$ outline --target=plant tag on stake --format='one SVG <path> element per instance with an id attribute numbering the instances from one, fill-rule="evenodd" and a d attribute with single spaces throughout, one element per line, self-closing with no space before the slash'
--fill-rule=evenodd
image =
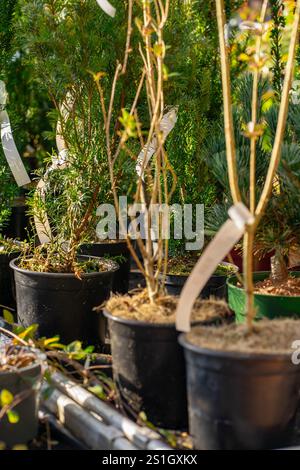
<path id="1" fill-rule="evenodd" d="M 245 225 L 254 223 L 254 217 L 245 206 L 243 203 L 237 203 L 228 210 L 229 218 L 223 225 L 217 234 L 204 251 L 201 257 L 195 266 L 183 288 L 178 304 L 176 312 L 176 328 L 178 331 L 187 332 L 191 330 L 190 319 L 193 306 L 197 298 L 220 262 L 222 262 L 225 257 L 228 253 L 241 238 L 245 231 Z"/>
<path id="2" fill-rule="evenodd" d="M 144 173 L 147 166 L 152 157 L 155 153 L 157 149 L 157 139 L 155 136 L 147 147 L 147 144 L 141 151 L 137 159 L 136 170 L 138 176 L 144 181 Z M 164 115 L 161 121 L 160 125 L 160 129 L 163 135 L 164 141 L 170 133 L 174 128 L 176 124 L 178 117 L 177 115 L 178 111 L 178 107 L 174 106 Z M 154 240 L 153 245 L 154 254 L 156 254 L 158 249 L 158 245 Z M 152 228 L 151 230 L 151 235 L 155 233 Z"/>
<path id="3" fill-rule="evenodd" d="M 108 0 L 96 0 L 101 9 L 107 14 L 112 17 L 115 17 L 116 11 L 116 9 L 112 6 Z"/>
<path id="4" fill-rule="evenodd" d="M 154 137 L 148 146 L 145 146 L 140 153 L 138 157 L 136 167 L 136 171 L 139 177 L 141 177 L 144 181 L 144 172 L 150 160 L 156 151 L 158 143 L 156 137 Z M 176 125 L 177 119 L 178 107 L 175 106 L 170 109 L 170 111 L 164 115 L 161 121 L 160 125 L 160 129 L 163 135 L 164 141 Z"/>
<path id="5" fill-rule="evenodd" d="M 29 176 L 22 161 L 14 141 L 10 122 L 8 114 L 5 109 L 7 98 L 7 94 L 5 84 L 3 81 L 0 81 L 0 116 L 1 138 L 2 145 L 5 156 L 16 182 L 19 187 L 24 186 L 30 183 L 31 181 Z"/>

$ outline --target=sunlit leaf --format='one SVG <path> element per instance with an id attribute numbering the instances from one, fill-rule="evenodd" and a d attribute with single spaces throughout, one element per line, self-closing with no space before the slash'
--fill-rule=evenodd
<path id="1" fill-rule="evenodd" d="M 59 336 L 54 336 L 56 337 L 49 338 L 44 340 L 43 343 L 44 341 L 44 346 L 47 346 L 51 344 L 52 343 L 57 343 L 59 340 L 60 339 Z"/>
<path id="2" fill-rule="evenodd" d="M 19 422 L 19 414 L 14 410 L 8 410 L 7 413 L 7 417 L 9 421 L 11 424 L 15 424 Z"/>
<path id="3" fill-rule="evenodd" d="M 19 450 L 21 451 L 28 450 L 28 446 L 27 448 L 26 444 L 16 444 L 18 445 L 14 445 L 12 448 L 12 450 Z"/>
<path id="4" fill-rule="evenodd" d="M 6 309 L 3 309 L 3 316 L 6 322 L 10 324 L 13 324 L 14 322 L 14 317 L 12 313 Z"/>
<path id="5" fill-rule="evenodd" d="M 7 389 L 3 389 L 0 394 L 0 402 L 2 407 L 7 406 L 9 406 L 13 401 L 14 397 L 12 393 L 8 390 Z"/>
<path id="6" fill-rule="evenodd" d="M 89 387 L 88 390 L 99 398 L 103 400 L 107 399 L 106 398 L 106 395 L 102 386 L 100 385 L 94 385 L 96 386 Z"/>
<path id="7" fill-rule="evenodd" d="M 37 331 L 38 326 L 37 324 L 33 324 L 27 328 L 22 332 L 18 335 L 21 339 L 31 339 L 33 338 L 36 331 Z"/>

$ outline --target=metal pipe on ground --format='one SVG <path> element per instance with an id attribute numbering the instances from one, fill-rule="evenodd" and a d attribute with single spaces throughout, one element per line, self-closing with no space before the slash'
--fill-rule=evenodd
<path id="1" fill-rule="evenodd" d="M 160 435 L 146 427 L 142 427 L 127 418 L 123 416 L 111 406 L 98 398 L 80 385 L 65 376 L 59 372 L 55 372 L 51 375 L 51 379 L 54 386 L 89 412 L 94 413 L 99 416 L 100 416 L 103 421 L 121 431 L 128 440 L 141 449 L 171 450 L 171 447 L 162 441 Z"/>

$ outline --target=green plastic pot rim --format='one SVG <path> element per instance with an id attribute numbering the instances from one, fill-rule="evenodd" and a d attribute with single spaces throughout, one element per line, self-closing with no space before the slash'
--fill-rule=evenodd
<path id="1" fill-rule="evenodd" d="M 18 258 L 14 258 L 10 263 L 10 268 L 17 272 L 24 274 L 29 274 L 32 276 L 40 277 L 40 276 L 52 278 L 75 278 L 75 273 L 52 273 L 44 272 L 32 271 L 22 268 L 17 265 Z M 81 259 L 83 258 L 86 259 L 99 259 L 107 264 L 111 268 L 106 271 L 97 272 L 89 273 L 84 273 L 81 275 L 83 279 L 98 277 L 104 275 L 108 273 L 115 272 L 119 269 L 118 263 L 112 260 L 108 260 L 103 258 L 92 256 L 81 255 L 77 257 Z"/>
<path id="2" fill-rule="evenodd" d="M 268 298 L 273 297 L 285 299 L 292 299 L 290 298 L 300 299 L 300 296 L 294 296 L 280 295 L 268 294 L 254 293 L 254 296 L 259 298 L 263 298 L 267 297 Z M 244 291 L 244 288 L 236 286 L 237 285 L 231 281 L 236 280 L 237 280 L 237 276 L 235 275 L 230 275 L 232 276 L 228 277 L 226 283 L 228 287 L 232 290 Z M 266 279 L 270 274 L 270 271 L 260 271 L 258 272 L 254 272 L 253 274 L 254 278 L 257 275 L 266 275 Z M 300 271 L 292 271 L 288 273 L 297 276 L 295 277 L 300 277 Z"/>
<path id="3" fill-rule="evenodd" d="M 251 352 L 227 351 L 220 350 L 214 349 L 203 348 L 191 343 L 187 339 L 187 333 L 181 333 L 178 339 L 180 345 L 184 348 L 197 353 L 209 356 L 214 356 L 220 358 L 226 358 L 240 360 L 254 360 L 252 359 L 272 360 L 283 361 L 281 360 L 291 359 L 293 351 L 292 349 L 290 353 L 273 353 L 265 352 L 267 353 L 257 352 Z M 300 365 L 298 365 L 299 370 Z"/>

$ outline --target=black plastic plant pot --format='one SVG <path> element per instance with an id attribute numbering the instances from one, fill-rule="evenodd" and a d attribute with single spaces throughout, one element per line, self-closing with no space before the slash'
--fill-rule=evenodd
<path id="1" fill-rule="evenodd" d="M 4 228 L 3 233 L 6 237 L 14 239 L 16 238 L 22 240 L 23 240 L 28 236 L 27 232 L 29 228 L 29 218 L 26 212 L 26 208 L 25 204 L 21 201 L 12 207 L 11 216 L 8 225 Z"/>
<path id="2" fill-rule="evenodd" d="M 38 428 L 38 413 L 40 389 L 42 380 L 42 370 L 41 359 L 34 363 L 21 369 L 14 371 L 0 371 L 0 391 L 7 390 L 13 395 L 14 399 L 20 398 L 20 403 L 16 405 L 13 409 L 18 415 L 18 421 L 15 423 L 10 423 L 6 414 L 0 421 L 0 441 L 5 443 L 8 448 L 18 444 L 26 444 L 37 436 Z"/>
<path id="3" fill-rule="evenodd" d="M 226 284 L 228 275 L 214 275 L 210 278 L 200 294 L 199 298 L 207 299 L 212 296 L 222 299 L 226 298 L 227 294 L 227 288 Z M 184 285 L 188 278 L 188 275 L 167 275 L 166 277 L 165 284 L 167 291 L 170 295 L 180 295 Z M 226 262 L 221 263 L 229 268 L 232 265 L 232 270 L 231 274 L 238 270 L 237 266 Z"/>
<path id="4" fill-rule="evenodd" d="M 287 317 L 299 317 L 300 313 L 300 296 L 286 296 L 254 293 L 254 306 L 256 310 L 256 319 L 260 319 L 264 317 L 270 318 Z M 244 323 L 246 319 L 245 307 L 246 303 L 246 297 L 245 290 L 237 285 L 238 283 L 238 279 L 235 275 L 227 279 L 229 306 L 235 313 L 237 323 Z M 258 272 L 253 274 L 254 282 L 262 281 L 270 276 L 270 272 Z M 295 277 L 300 277 L 300 272 L 292 272 L 291 274 Z"/>
<path id="5" fill-rule="evenodd" d="M 101 315 L 92 309 L 102 304 L 109 296 L 111 292 L 114 272 L 119 268 L 116 262 L 109 260 L 103 260 L 107 265 L 107 271 L 82 274 L 81 279 L 76 278 L 74 274 L 33 272 L 18 267 L 18 260 L 14 260 L 9 264 L 14 271 L 15 280 L 18 320 L 25 328 L 33 324 L 38 324 L 37 337 L 52 337 L 59 334 L 62 343 L 69 343 L 75 340 L 80 340 L 85 343 L 96 344 L 104 337 L 105 324 L 101 320 Z M 88 259 L 92 257 L 79 256 L 79 259 Z"/>
<path id="6" fill-rule="evenodd" d="M 9 266 L 10 262 L 14 259 L 19 256 L 20 253 L 15 252 L 11 253 L 0 252 L 0 305 L 11 308 L 15 308 L 15 298 L 14 287 L 13 274 Z"/>
<path id="7" fill-rule="evenodd" d="M 300 365 L 293 365 L 290 355 L 278 354 L 245 354 L 233 352 L 226 352 L 203 349 L 191 344 L 184 335 L 180 335 L 179 342 L 183 346 L 186 359 L 190 433 L 193 439 L 195 448 L 201 450 L 270 449 L 289 445 L 292 437 L 296 414 L 299 403 L 300 379 Z"/>
<path id="8" fill-rule="evenodd" d="M 112 354 L 114 379 L 127 410 L 131 409 L 136 413 L 145 412 L 148 420 L 155 425 L 167 429 L 187 429 L 187 413 L 185 367 L 183 353 L 178 343 L 178 334 L 174 324 L 153 324 L 114 317 L 104 310 L 104 314 L 108 319 Z"/>
<path id="9" fill-rule="evenodd" d="M 79 253 L 85 255 L 107 258 L 115 259 L 119 266 L 119 270 L 115 273 L 113 281 L 113 292 L 123 294 L 127 294 L 129 287 L 129 280 L 131 259 L 131 255 L 129 249 L 125 240 L 121 241 L 117 241 L 86 244 L 81 245 Z"/>
<path id="10" fill-rule="evenodd" d="M 145 288 L 146 286 L 146 282 L 145 277 L 141 272 L 140 270 L 136 269 L 131 269 L 130 273 L 129 284 L 129 291 L 136 289 Z"/>

